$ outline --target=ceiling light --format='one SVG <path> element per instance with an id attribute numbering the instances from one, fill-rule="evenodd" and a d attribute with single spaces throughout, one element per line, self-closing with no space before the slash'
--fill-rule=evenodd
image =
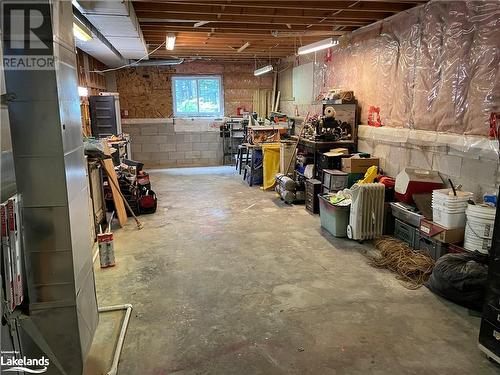
<path id="1" fill-rule="evenodd" d="M 211 22 L 209 21 L 200 21 L 196 23 L 192 26 L 196 28 L 199 27 L 203 26 Z"/>
<path id="2" fill-rule="evenodd" d="M 301 55 L 310 53 L 332 47 L 338 44 L 338 40 L 337 40 L 333 38 L 329 38 L 304 46 L 298 48 L 298 54 Z"/>
<path id="3" fill-rule="evenodd" d="M 273 70 L 273 66 L 272 65 L 268 65 L 254 71 L 254 76 L 257 76 L 262 75 L 269 72 Z"/>
<path id="4" fill-rule="evenodd" d="M 247 42 L 245 44 L 240 47 L 237 51 L 239 53 L 241 52 L 250 46 L 250 44 L 251 43 Z"/>
<path id="5" fill-rule="evenodd" d="M 166 49 L 169 50 L 173 50 L 175 46 L 176 37 L 175 34 L 168 34 L 166 38 Z"/>
<path id="6" fill-rule="evenodd" d="M 85 42 L 89 41 L 93 39 L 91 33 L 91 32 L 88 27 L 85 26 L 78 18 L 74 17 L 73 24 L 73 32 L 74 36 L 80 40 Z"/>
<path id="7" fill-rule="evenodd" d="M 78 92 L 80 97 L 87 97 L 88 95 L 88 89 L 89 88 L 85 87 L 78 86 Z"/>

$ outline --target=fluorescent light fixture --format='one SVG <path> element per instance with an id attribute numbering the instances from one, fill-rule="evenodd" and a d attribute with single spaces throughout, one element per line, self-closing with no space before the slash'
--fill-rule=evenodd
<path id="1" fill-rule="evenodd" d="M 175 46 L 176 37 L 175 34 L 168 34 L 166 38 L 166 49 L 169 50 L 173 50 Z"/>
<path id="2" fill-rule="evenodd" d="M 78 86 L 78 92 L 80 97 L 87 97 L 88 95 L 88 89 L 89 88 L 85 87 Z"/>
<path id="3" fill-rule="evenodd" d="M 85 42 L 89 41 L 93 39 L 91 33 L 91 32 L 78 18 L 74 17 L 73 22 L 73 32 L 74 36 L 80 40 Z"/>
<path id="4" fill-rule="evenodd" d="M 241 52 L 250 46 L 250 44 L 251 43 L 247 42 L 241 46 L 237 51 L 239 53 Z"/>
<path id="5" fill-rule="evenodd" d="M 199 27 L 203 26 L 211 22 L 212 21 L 200 21 L 196 23 L 192 26 L 196 28 Z"/>
<path id="6" fill-rule="evenodd" d="M 301 55 L 311 53 L 338 45 L 338 40 L 337 40 L 333 38 L 330 38 L 306 45 L 298 48 L 298 54 Z"/>
<path id="7" fill-rule="evenodd" d="M 257 76 L 262 75 L 269 72 L 273 70 L 273 66 L 272 65 L 268 65 L 254 71 L 254 76 Z"/>

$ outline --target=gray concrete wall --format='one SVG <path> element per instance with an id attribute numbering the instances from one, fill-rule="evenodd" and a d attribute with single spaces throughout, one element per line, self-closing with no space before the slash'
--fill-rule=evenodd
<path id="1" fill-rule="evenodd" d="M 380 167 L 390 176 L 395 177 L 404 167 L 410 167 L 438 171 L 444 179 L 450 178 L 454 184 L 463 184 L 462 190 L 473 192 L 478 199 L 485 193 L 497 193 L 500 180 L 500 171 L 497 141 L 492 141 L 485 137 L 460 135 L 417 130 L 388 128 L 384 127 L 378 128 L 366 126 L 359 126 L 358 137 L 358 151 L 367 152 L 381 159 Z"/>
<path id="2" fill-rule="evenodd" d="M 132 159 L 143 162 L 148 167 L 178 167 L 201 166 L 213 166 L 222 164 L 222 141 L 216 129 L 200 131 L 200 127 L 193 124 L 192 128 L 185 126 L 179 129 L 170 118 L 163 121 L 143 119 L 143 120 L 134 119 L 133 121 L 124 120 L 122 124 L 122 132 L 130 134 L 131 142 Z"/>

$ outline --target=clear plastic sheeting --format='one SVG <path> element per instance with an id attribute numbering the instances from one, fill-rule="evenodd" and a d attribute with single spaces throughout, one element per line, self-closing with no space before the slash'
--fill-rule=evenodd
<path id="1" fill-rule="evenodd" d="M 372 142 L 372 145 L 381 144 L 388 144 L 403 145 L 407 147 L 415 146 L 430 151 L 438 151 L 442 154 L 451 153 L 456 155 L 461 154 L 465 154 L 474 155 L 473 158 L 498 162 L 500 156 L 498 146 L 498 141 L 489 139 L 483 136 L 467 135 L 460 135 L 449 133 L 423 130 L 405 129 L 395 129 L 387 127 L 376 128 L 364 125 L 358 127 L 358 137 L 360 141 L 367 141 Z"/>
<path id="2" fill-rule="evenodd" d="M 500 111 L 499 43 L 500 39 L 500 1 L 435 1 L 401 13 L 385 21 L 342 38 L 340 44 L 333 49 L 332 62 L 323 62 L 325 57 L 317 55 L 314 74 L 315 94 L 330 88 L 353 90 L 361 108 L 361 123 L 367 123 L 368 106 L 378 106 L 381 110 L 382 121 L 385 126 L 484 136 L 488 135 L 490 113 Z"/>

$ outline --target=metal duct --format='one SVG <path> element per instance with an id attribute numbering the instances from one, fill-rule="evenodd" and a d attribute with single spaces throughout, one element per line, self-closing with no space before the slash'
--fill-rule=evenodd
<path id="1" fill-rule="evenodd" d="M 1 162 L 0 167 L 1 185 L 0 190 L 1 200 L 0 202 L 4 202 L 9 198 L 16 193 L 16 187 L 14 166 L 9 118 L 8 113 L 8 109 L 6 103 L 8 99 L 8 95 L 6 93 L 3 68 L 0 72 L 0 92 L 2 96 L 2 102 L 0 105 L 0 131 L 1 153 Z M 0 40 L 0 58 L 3 62 L 3 55 L 1 51 L 2 47 L 2 44 Z M 5 97 L 5 104 L 3 102 Z"/>
<path id="2" fill-rule="evenodd" d="M 119 52 L 125 59 L 140 59 L 147 55 L 148 52 L 138 20 L 131 2 L 129 1 L 110 1 L 78 0 L 75 6 L 99 31 Z"/>
<path id="3" fill-rule="evenodd" d="M 183 63 L 185 59 L 173 59 L 165 60 L 161 59 L 163 60 L 153 60 L 141 61 L 137 63 L 133 63 L 134 66 L 161 66 L 178 65 Z"/>
<path id="4" fill-rule="evenodd" d="M 98 314 L 92 263 L 89 209 L 89 197 L 82 139 L 75 52 L 72 28 L 73 15 L 71 2 L 62 0 L 40 0 L 35 4 L 46 7 L 43 25 L 48 24 L 40 39 L 46 46 L 54 46 L 52 54 L 59 63 L 51 70 L 5 70 L 6 92 L 14 95 L 15 99 L 8 103 L 17 189 L 24 199 L 22 208 L 24 256 L 27 279 L 28 315 L 18 318 L 22 334 L 22 354 L 28 357 L 39 358 L 42 354 L 52 359 L 47 374 L 82 374 L 84 360 L 90 347 L 98 321 Z M 4 56 L 7 50 L 4 42 Z"/>
<path id="5" fill-rule="evenodd" d="M 75 38 L 75 43 L 77 47 L 110 67 L 117 67 L 126 63 L 124 59 L 118 51 L 90 22 L 74 5 L 73 10 L 74 16 L 88 28 L 92 35 L 92 39 L 87 41 L 83 41 L 79 39 Z"/>

